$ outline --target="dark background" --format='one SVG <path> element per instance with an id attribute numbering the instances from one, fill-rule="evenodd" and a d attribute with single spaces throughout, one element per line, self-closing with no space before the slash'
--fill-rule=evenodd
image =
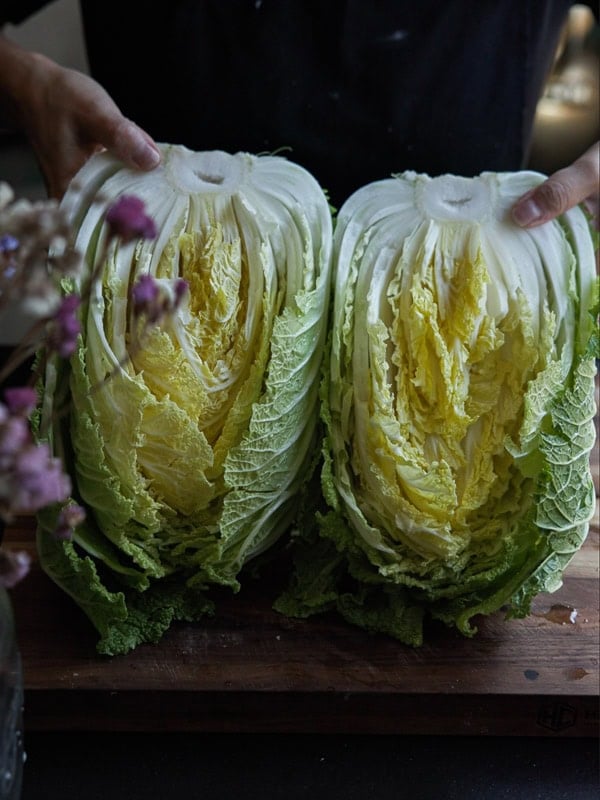
<path id="1" fill-rule="evenodd" d="M 598 797 L 598 740 L 553 738 L 438 737 L 244 734 L 153 734 L 29 733 L 25 738 L 27 757 L 22 800 L 165 800 L 169 798 L 224 800 L 402 800 L 594 800 Z"/>

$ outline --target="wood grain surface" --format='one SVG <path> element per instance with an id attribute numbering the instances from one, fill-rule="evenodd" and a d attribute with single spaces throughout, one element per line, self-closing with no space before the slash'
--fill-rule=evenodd
<path id="1" fill-rule="evenodd" d="M 12 591 L 24 672 L 26 729 L 34 730 L 80 730 L 151 731 L 158 730 L 477 734 L 549 736 L 598 736 L 599 644 L 598 521 L 596 517 L 586 543 L 567 569 L 563 587 L 553 595 L 540 595 L 534 602 L 531 616 L 523 620 L 506 620 L 501 612 L 478 620 L 479 633 L 471 640 L 438 624 L 429 625 L 424 646 L 415 650 L 382 635 L 370 635 L 329 614 L 302 621 L 285 618 L 271 609 L 273 599 L 263 582 L 248 581 L 238 595 L 219 594 L 216 616 L 196 624 L 175 624 L 158 645 L 143 645 L 124 657 L 106 658 L 95 654 L 96 633 L 81 611 L 34 565 L 31 575 Z M 33 551 L 33 519 L 21 518 L 7 531 L 6 545 Z"/>

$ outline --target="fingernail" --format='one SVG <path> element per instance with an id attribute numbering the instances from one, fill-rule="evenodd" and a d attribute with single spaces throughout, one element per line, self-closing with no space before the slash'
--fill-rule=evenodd
<path id="1" fill-rule="evenodd" d="M 543 215 L 543 211 L 532 196 L 514 207 L 512 214 L 514 221 L 521 226 L 527 226 L 541 219 Z"/>
<path id="2" fill-rule="evenodd" d="M 137 147 L 132 156 L 133 162 L 141 169 L 147 170 L 156 167 L 160 162 L 161 156 L 159 151 L 148 143 L 144 142 Z"/>

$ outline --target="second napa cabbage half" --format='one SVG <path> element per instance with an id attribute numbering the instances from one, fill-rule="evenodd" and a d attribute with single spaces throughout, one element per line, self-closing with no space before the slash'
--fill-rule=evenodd
<path id="1" fill-rule="evenodd" d="M 323 487 L 329 509 L 318 513 L 319 525 L 307 530 L 298 545 L 298 563 L 293 585 L 277 605 L 282 611 L 303 616 L 333 607 L 362 628 L 387 632 L 413 645 L 422 642 L 425 619 L 434 617 L 472 634 L 471 618 L 506 606 L 512 615 L 526 614 L 534 594 L 559 588 L 563 570 L 586 537 L 596 498 L 588 458 L 594 442 L 594 380 L 597 331 L 591 311 L 597 299 L 592 241 L 584 214 L 577 208 L 553 222 L 531 230 L 520 229 L 509 219 L 512 204 L 543 177 L 525 172 L 513 174 L 488 173 L 473 179 L 406 174 L 361 188 L 341 209 L 336 226 L 334 248 L 334 300 L 329 361 L 323 392 L 323 416 L 327 430 L 324 451 Z"/>

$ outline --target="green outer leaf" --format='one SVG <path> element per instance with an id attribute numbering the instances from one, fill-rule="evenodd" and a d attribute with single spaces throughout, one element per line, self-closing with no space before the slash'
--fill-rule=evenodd
<path id="1" fill-rule="evenodd" d="M 78 555 L 75 543 L 67 541 L 57 541 L 41 528 L 37 538 L 37 546 L 41 562 L 45 571 L 65 592 L 71 596 L 89 618 L 101 636 L 96 647 L 100 654 L 112 656 L 124 654 L 145 642 L 156 643 L 174 621 L 196 621 L 214 612 L 214 604 L 200 592 L 190 590 L 180 583 L 167 582 L 159 583 L 149 592 L 142 593 L 136 592 L 110 591 L 100 575 L 93 558 Z"/>
<path id="2" fill-rule="evenodd" d="M 288 310 L 275 321 L 271 346 L 271 355 L 263 398 L 255 405 L 248 429 L 239 446 L 231 450 L 225 461 L 225 482 L 232 490 L 226 496 L 220 524 L 226 557 L 234 549 L 236 572 L 249 556 L 265 549 L 278 537 L 293 517 L 300 487 L 306 482 L 317 445 L 315 423 L 318 416 L 318 379 L 321 367 L 324 333 L 323 318 L 326 313 L 328 296 L 328 274 L 322 272 L 315 293 L 297 296 L 299 311 L 295 313 Z M 278 525 L 265 524 L 263 508 L 280 508 Z"/>

